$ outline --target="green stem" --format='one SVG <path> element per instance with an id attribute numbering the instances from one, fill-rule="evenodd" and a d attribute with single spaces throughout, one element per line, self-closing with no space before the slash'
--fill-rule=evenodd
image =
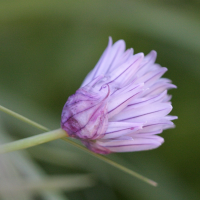
<path id="1" fill-rule="evenodd" d="M 27 148 L 38 145 L 44 143 L 52 141 L 58 139 L 63 138 L 68 136 L 66 132 L 65 131 L 61 129 L 57 129 L 49 132 L 44 133 L 34 136 L 19 140 L 12 142 L 6 144 L 0 145 L 0 154 L 9 152 L 18 150 Z"/>
<path id="2" fill-rule="evenodd" d="M 89 150 L 83 146 L 80 145 L 72 141 L 67 138 L 62 138 L 63 140 L 80 149 L 101 160 L 127 173 L 147 183 L 153 186 L 157 186 L 157 183 L 156 182 L 145 177 L 125 167 L 111 160 L 106 157 L 99 154 L 97 154 Z"/>
<path id="3" fill-rule="evenodd" d="M 44 131 L 50 131 L 49 129 L 29 119 L 15 112 L 0 105 L 0 111 L 2 111 L 22 121 L 31 125 Z"/>
<path id="4" fill-rule="evenodd" d="M 23 139 L 6 144 L 2 145 L 0 145 L 0 154 L 18 150 L 28 148 L 34 146 L 54 140 L 58 139 L 62 139 L 76 147 L 105 162 L 129 174 L 153 186 L 157 186 L 157 183 L 133 171 L 109 159 L 104 156 L 97 154 L 78 144 L 66 138 L 64 138 L 68 136 L 66 132 L 65 131 L 61 129 L 57 129 L 57 130 L 52 131 L 35 136 L 30 137 L 25 139 Z M 49 129 L 25 117 L 6 108 L 0 105 L 0 110 L 10 115 L 27 123 L 35 127 L 36 127 L 45 131 L 49 131 Z"/>

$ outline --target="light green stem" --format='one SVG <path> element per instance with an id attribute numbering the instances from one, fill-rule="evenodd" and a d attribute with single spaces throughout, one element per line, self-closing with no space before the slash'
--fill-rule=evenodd
<path id="1" fill-rule="evenodd" d="M 145 177 L 125 167 L 113 161 L 106 157 L 99 154 L 97 154 L 89 150 L 83 146 L 80 145 L 72 141 L 67 138 L 64 138 L 62 139 L 69 143 L 88 153 L 101 160 L 121 170 L 141 180 L 153 186 L 157 186 L 157 183 L 156 182 Z"/>
<path id="2" fill-rule="evenodd" d="M 49 132 L 44 133 L 34 136 L 19 140 L 12 142 L 6 144 L 0 145 L 0 154 L 9 152 L 14 151 L 31 147 L 44 143 L 52 141 L 58 139 L 63 138 L 68 136 L 66 132 L 65 131 L 61 129 L 57 129 Z"/>
<path id="3" fill-rule="evenodd" d="M 0 145 L 0 154 L 18 150 L 28 148 L 34 146 L 54 140 L 58 139 L 62 139 L 71 144 L 101 160 L 125 172 L 149 184 L 153 186 L 157 186 L 157 183 L 133 171 L 109 159 L 104 156 L 97 154 L 78 144 L 66 138 L 68 136 L 66 132 L 62 129 L 58 129 L 53 131 L 48 132 L 38 135 L 16 141 L 2 145 Z M 0 104 L 0 110 L 6 113 L 35 127 L 41 129 L 45 131 L 49 131 L 49 129 L 25 117 L 2 106 Z"/>
<path id="4" fill-rule="evenodd" d="M 2 111 L 22 121 L 31 125 L 44 131 L 50 131 L 49 129 L 29 119 L 15 112 L 4 107 L 0 105 L 0 111 Z"/>

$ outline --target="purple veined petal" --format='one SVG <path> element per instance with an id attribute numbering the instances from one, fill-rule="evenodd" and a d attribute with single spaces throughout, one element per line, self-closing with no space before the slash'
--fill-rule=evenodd
<path id="1" fill-rule="evenodd" d="M 149 88 L 149 89 L 145 91 L 143 95 L 146 96 L 150 96 L 158 94 L 162 92 L 167 89 L 167 90 L 171 89 L 175 88 L 173 89 L 178 88 L 174 85 L 169 83 L 164 83 L 166 84 L 156 84 L 155 86 L 151 86 L 151 88 Z"/>
<path id="2" fill-rule="evenodd" d="M 154 63 L 156 59 L 157 55 L 156 51 L 152 50 L 149 54 L 145 56 L 143 62 L 142 60 L 141 66 L 138 71 L 137 74 L 138 77 L 144 76 L 143 75 L 153 69 L 151 68 Z"/>
<path id="3" fill-rule="evenodd" d="M 103 75 L 103 72 L 102 74 L 98 72 L 101 72 L 99 71 L 105 59 L 106 60 L 108 56 L 109 58 L 109 54 L 111 50 L 112 46 L 112 39 L 113 38 L 109 37 L 108 46 L 107 46 L 99 60 L 93 70 L 90 72 L 89 73 L 84 80 L 81 86 L 82 87 L 86 85 L 90 82 L 96 77 L 99 75 Z M 102 69 L 105 71 L 105 68 Z"/>
<path id="4" fill-rule="evenodd" d="M 166 96 L 167 94 L 167 90 L 165 90 L 165 91 L 157 95 L 145 97 L 143 98 L 139 98 L 131 100 L 131 102 L 130 103 L 126 109 L 128 110 L 129 109 L 137 108 L 142 106 L 149 105 L 156 102 L 163 102 L 163 100 Z"/>
<path id="5" fill-rule="evenodd" d="M 172 109 L 172 107 L 170 103 L 154 103 L 150 105 L 152 106 L 147 105 L 139 108 L 126 110 L 121 111 L 121 112 L 110 119 L 108 120 L 113 121 L 122 121 L 138 123 L 143 123 L 166 116 Z"/>
<path id="6" fill-rule="evenodd" d="M 112 65 L 111 66 L 107 72 L 108 73 L 110 73 L 117 68 L 127 62 L 131 59 L 132 59 L 133 53 L 134 52 L 132 48 L 127 50 L 120 56 L 120 57 L 114 60 L 113 61 Z"/>
<path id="7" fill-rule="evenodd" d="M 168 69 L 163 67 L 158 69 L 157 69 L 149 72 L 145 74 L 145 75 L 140 78 L 139 78 L 134 82 L 137 83 L 144 82 L 145 84 L 145 88 L 147 88 L 154 84 L 167 70 Z"/>
<path id="8" fill-rule="evenodd" d="M 93 71 L 92 69 L 86 76 L 83 81 L 80 87 L 80 88 L 85 86 L 92 81 L 93 75 L 92 77 Z"/>
<path id="9" fill-rule="evenodd" d="M 70 130 L 72 131 L 72 133 L 69 131 L 69 134 L 77 133 L 76 132 L 81 130 L 82 128 L 86 126 L 89 121 L 90 121 L 94 114 L 95 113 L 100 109 L 102 108 L 100 107 L 104 107 L 105 102 L 101 102 L 95 105 L 89 106 L 91 107 L 86 106 L 84 110 L 84 108 L 79 108 L 79 106 L 77 106 L 74 108 L 73 109 L 70 107 L 71 110 L 69 111 L 71 112 L 69 116 L 71 117 L 67 118 L 62 117 L 62 123 L 63 127 L 67 128 L 67 130 Z M 63 116 L 67 114 L 65 111 L 65 113 L 63 112 L 62 114 Z M 68 110 L 66 107 L 66 111 Z M 101 109 L 105 110 L 103 108 Z"/>
<path id="10" fill-rule="evenodd" d="M 167 129 L 172 128 L 174 127 L 174 123 L 165 119 L 160 119 L 162 120 L 152 122 L 148 122 L 148 124 L 144 125 L 143 130 L 140 132 L 143 133 L 151 131 L 156 131 L 160 129 L 164 130 Z"/>
<path id="11" fill-rule="evenodd" d="M 133 137 L 128 136 L 124 135 L 125 136 L 121 136 L 114 139 L 117 141 L 118 140 L 133 140 Z"/>
<path id="12" fill-rule="evenodd" d="M 88 102 L 88 104 L 91 104 L 91 102 L 94 102 L 95 105 L 96 103 L 100 98 L 100 96 L 94 95 L 92 93 L 89 95 L 87 95 L 87 96 L 82 93 L 79 93 L 79 91 L 77 91 L 76 94 L 69 97 L 66 105 L 64 106 L 70 106 L 76 103 L 84 101 Z M 70 97 L 74 97 L 75 99 L 75 100 L 72 98 Z"/>
<path id="13" fill-rule="evenodd" d="M 90 140 L 81 140 L 82 143 L 89 149 L 94 152 L 98 154 L 108 154 L 112 153 L 110 150 L 98 144 L 96 144 L 98 143 Z"/>
<path id="14" fill-rule="evenodd" d="M 174 123 L 170 121 L 163 118 L 163 119 L 157 121 L 155 120 L 156 121 L 151 121 L 145 124 L 144 124 L 142 129 L 130 134 L 131 136 L 141 134 L 157 134 L 161 133 L 160 131 L 165 129 L 172 128 L 174 127 Z"/>
<path id="15" fill-rule="evenodd" d="M 94 107 L 99 103 L 102 98 L 101 96 L 86 92 L 84 88 L 80 88 L 75 94 L 69 97 L 66 103 L 63 108 L 62 115 L 62 123 L 65 123 L 69 118 L 75 116 L 73 115 L 84 111 Z"/>
<path id="16" fill-rule="evenodd" d="M 109 89 L 108 87 L 107 94 L 102 96 L 101 93 L 95 95 L 100 98 L 98 98 L 93 101 L 91 101 L 91 92 L 85 91 L 86 86 L 77 90 L 77 91 L 74 96 L 69 97 L 76 103 L 68 105 L 68 100 L 63 109 L 61 120 L 61 125 L 62 129 L 66 130 L 71 137 L 75 137 L 83 139 L 90 139 L 102 137 L 101 134 L 105 133 L 105 131 L 107 127 L 108 120 L 107 109 L 107 99 L 109 95 Z M 80 95 L 80 93 L 85 95 L 89 98 L 83 101 L 77 101 L 76 94 Z"/>
<path id="17" fill-rule="evenodd" d="M 67 115 L 67 110 L 71 111 L 70 112 L 70 115 L 71 117 L 80 113 L 84 112 L 84 113 L 89 111 L 90 113 L 90 109 L 95 109 L 96 106 L 100 106 L 109 95 L 109 87 L 106 92 L 99 93 L 95 93 L 90 90 L 90 87 L 84 86 L 86 87 L 81 88 L 78 90 L 77 90 L 75 94 L 69 97 L 63 109 L 63 114 L 66 115 Z M 89 116 L 88 114 L 87 112 L 87 116 Z"/>
<path id="18" fill-rule="evenodd" d="M 119 122 L 109 122 L 108 125 L 108 127 L 105 134 L 102 139 L 116 138 L 122 136 L 122 135 L 126 135 L 132 132 L 139 131 L 137 130 L 142 129 L 142 125 L 144 124 L 140 123 L 135 123 Z"/>
<path id="19" fill-rule="evenodd" d="M 118 94 L 111 96 L 109 101 L 108 102 L 108 118 L 110 118 L 112 117 L 124 109 L 130 102 L 135 96 L 141 92 L 144 84 L 139 84 L 135 86 L 134 89 L 125 93 Z"/>
<path id="20" fill-rule="evenodd" d="M 160 79 L 156 81 L 152 86 L 151 84 L 151 87 L 143 93 L 144 95 L 142 96 L 154 95 L 158 94 L 162 92 L 167 89 L 167 90 L 175 88 L 178 88 L 175 85 L 171 84 L 171 81 L 169 79 L 161 78 Z"/>
<path id="21" fill-rule="evenodd" d="M 172 97 L 172 95 L 166 95 L 162 101 L 163 102 L 170 102 L 170 101 Z"/>
<path id="22" fill-rule="evenodd" d="M 86 110 L 80 110 L 82 111 L 78 112 L 75 114 L 73 116 L 74 119 L 81 118 L 81 121 L 79 123 L 81 126 L 82 127 L 86 125 L 89 120 L 90 120 L 94 113 L 94 112 L 98 112 L 97 111 L 102 105 L 102 103 L 100 103 L 96 105 L 85 109 Z"/>
<path id="23" fill-rule="evenodd" d="M 142 138 L 147 139 L 153 139 L 159 142 L 164 142 L 164 140 L 161 136 L 153 134 L 149 135 L 151 134 L 138 134 L 134 136 L 133 139 L 138 139 L 136 138 L 140 139 L 144 139 Z"/>
<path id="24" fill-rule="evenodd" d="M 101 97 L 102 96 L 98 94 L 100 93 L 96 93 L 92 91 L 91 92 L 92 86 L 102 77 L 98 77 L 89 84 L 84 87 L 80 88 L 76 91 L 76 93 L 69 97 L 64 107 L 75 104 L 76 103 L 83 101 L 92 101 L 97 102 Z"/>
<path id="25" fill-rule="evenodd" d="M 123 53 L 124 53 L 125 49 L 125 42 L 122 40 L 117 41 L 112 47 L 112 39 L 113 38 L 109 37 L 109 42 L 107 47 L 99 61 L 93 70 L 89 75 L 87 78 L 87 82 L 91 81 L 92 80 L 96 77 L 100 75 L 104 75 L 112 68 L 113 64 L 117 65 L 117 62 L 120 62 L 120 58 Z M 84 83 L 81 85 L 85 85 L 85 80 Z"/>
<path id="26" fill-rule="evenodd" d="M 102 138 L 107 128 L 108 124 L 108 116 L 106 114 L 106 109 L 104 109 L 104 112 L 102 109 L 98 109 L 92 116 L 88 122 L 79 136 L 79 138 L 87 139 L 91 140 L 95 140 L 101 138 Z"/>
<path id="27" fill-rule="evenodd" d="M 110 56 L 110 60 L 112 60 L 112 63 L 111 61 L 108 70 L 107 68 L 106 74 L 110 73 L 121 65 L 125 63 L 130 59 L 132 58 L 133 54 L 133 49 L 129 49 L 125 51 L 125 42 L 122 40 L 120 40 L 114 44 L 112 48 L 112 52 Z"/>
<path id="28" fill-rule="evenodd" d="M 113 46 L 112 46 L 110 50 L 104 58 L 104 59 L 100 65 L 94 76 L 94 77 L 98 75 L 103 74 L 105 75 L 113 66 L 113 64 L 117 65 L 117 64 L 120 60 L 121 55 L 124 53 L 125 49 L 125 42 L 122 40 L 117 41 Z"/>
<path id="29" fill-rule="evenodd" d="M 94 85 L 101 79 L 105 77 L 102 75 L 100 75 L 95 78 L 90 82 L 86 85 L 83 87 L 88 89 L 86 90 L 90 90 L 90 88 L 94 87 Z"/>
<path id="30" fill-rule="evenodd" d="M 144 84 L 145 83 L 134 84 L 134 81 L 131 82 L 125 86 L 120 88 L 116 88 L 116 90 L 111 93 L 111 98 L 117 95 L 123 95 L 123 94 L 134 90 L 138 88 L 139 85 L 140 87 L 140 84 L 143 88 Z M 144 90 L 145 89 L 142 89 L 142 93 Z"/>
<path id="31" fill-rule="evenodd" d="M 151 65 L 155 63 L 157 56 L 157 52 L 155 50 L 151 50 L 145 57 L 144 59 L 145 63 L 144 61 L 143 66 L 145 66 L 147 64 L 151 64 Z"/>
<path id="32" fill-rule="evenodd" d="M 100 137 L 101 138 L 107 127 L 108 120 L 107 117 L 106 113 L 106 109 L 105 105 L 102 105 L 98 107 L 96 105 L 96 107 L 84 112 L 82 112 L 68 119 L 67 123 L 63 123 L 63 127 L 62 128 L 67 131 L 70 135 L 70 136 L 79 138 L 84 139 L 96 139 Z"/>
<path id="33" fill-rule="evenodd" d="M 143 132 L 133 133 L 129 134 L 129 136 L 134 137 L 141 137 L 139 136 L 143 137 L 147 137 L 147 135 L 156 135 L 161 133 L 164 131 L 161 129 L 159 129 L 155 131 Z"/>
<path id="34" fill-rule="evenodd" d="M 119 67 L 114 70 L 111 74 L 108 74 L 109 78 L 110 76 L 110 80 L 111 81 L 107 82 L 111 87 L 120 88 L 126 85 L 131 82 L 132 77 L 137 70 L 144 56 L 144 54 L 142 53 L 141 53 L 134 55 L 131 59 Z"/>
<path id="35" fill-rule="evenodd" d="M 165 140 L 161 137 L 156 135 L 150 135 L 152 136 L 147 135 L 146 137 L 137 138 L 129 139 L 131 140 L 120 138 L 107 140 L 105 141 L 97 141 L 97 145 L 104 147 L 108 149 L 112 152 L 125 152 L 140 151 L 153 149 L 159 147 L 164 141 Z"/>

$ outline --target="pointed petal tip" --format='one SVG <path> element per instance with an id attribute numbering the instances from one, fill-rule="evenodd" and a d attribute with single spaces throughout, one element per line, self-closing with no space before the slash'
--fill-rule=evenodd
<path id="1" fill-rule="evenodd" d="M 134 50 L 133 48 L 130 48 L 126 50 L 126 53 L 133 56 Z"/>
<path id="2" fill-rule="evenodd" d="M 126 44 L 124 40 L 121 39 L 117 41 L 112 45 L 115 46 L 119 46 L 122 50 L 123 48 L 123 52 L 124 52 L 126 48 Z"/>
<path id="3" fill-rule="evenodd" d="M 136 54 L 134 55 L 139 57 L 137 58 L 139 59 L 143 59 L 144 57 L 144 53 L 141 52 Z"/>
<path id="4" fill-rule="evenodd" d="M 108 46 L 112 46 L 113 42 L 111 35 L 110 37 L 109 35 Z"/>
<path id="5" fill-rule="evenodd" d="M 160 145 L 164 143 L 164 138 L 160 137 L 159 136 L 158 140 L 160 143 Z"/>
<path id="6" fill-rule="evenodd" d="M 157 56 L 157 52 L 155 50 L 151 50 L 149 54 L 150 55 L 156 58 Z"/>
<path id="7" fill-rule="evenodd" d="M 162 67 L 162 70 L 165 72 L 169 70 L 165 67 Z"/>
<path id="8" fill-rule="evenodd" d="M 174 120 L 178 119 L 178 116 L 171 116 L 171 119 L 169 120 Z"/>
<path id="9" fill-rule="evenodd" d="M 126 44 L 124 40 L 122 39 L 119 40 L 114 43 L 114 44 L 113 44 L 113 41 L 112 37 L 110 35 L 109 38 L 108 44 L 112 45 L 112 43 L 113 45 L 116 44 L 119 44 L 122 43 L 120 44 L 126 47 Z M 131 47 L 131 49 L 132 49 L 132 48 Z"/>
<path id="10" fill-rule="evenodd" d="M 131 53 L 133 56 L 134 52 L 134 49 L 132 48 L 130 48 Z"/>
<path id="11" fill-rule="evenodd" d="M 171 83 L 167 84 L 168 88 L 167 86 L 168 90 L 171 89 L 177 89 L 177 86 L 173 84 L 172 85 Z"/>

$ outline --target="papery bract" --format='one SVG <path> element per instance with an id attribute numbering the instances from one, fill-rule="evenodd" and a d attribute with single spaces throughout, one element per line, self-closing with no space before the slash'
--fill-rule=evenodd
<path id="1" fill-rule="evenodd" d="M 94 140 L 102 137 L 107 128 L 108 123 L 107 108 L 107 101 L 109 94 L 109 88 L 105 85 L 104 89 L 100 91 L 96 90 L 95 86 L 96 82 L 102 78 L 98 76 L 96 79 L 86 86 L 81 88 L 77 90 L 75 94 L 69 97 L 63 109 L 61 120 L 62 129 L 66 130 L 69 135 L 76 138 Z"/>
<path id="2" fill-rule="evenodd" d="M 113 45 L 110 37 L 109 42 L 107 47 L 94 69 L 88 74 L 81 86 L 74 95 L 70 96 L 63 108 L 61 120 L 61 127 L 67 132 L 69 136 L 80 139 L 85 146 L 91 150 L 97 153 L 105 154 L 113 152 L 123 152 L 147 150 L 156 148 L 164 142 L 163 138 L 157 135 L 165 129 L 174 127 L 174 124 L 170 121 L 178 117 L 168 115 L 172 108 L 170 100 L 171 96 L 167 94 L 167 89 L 176 88 L 169 79 L 160 77 L 168 70 L 155 63 L 156 56 L 156 52 L 152 51 L 145 57 L 143 53 L 133 54 L 133 49 L 129 49 L 125 51 L 125 42 L 121 39 Z"/>

